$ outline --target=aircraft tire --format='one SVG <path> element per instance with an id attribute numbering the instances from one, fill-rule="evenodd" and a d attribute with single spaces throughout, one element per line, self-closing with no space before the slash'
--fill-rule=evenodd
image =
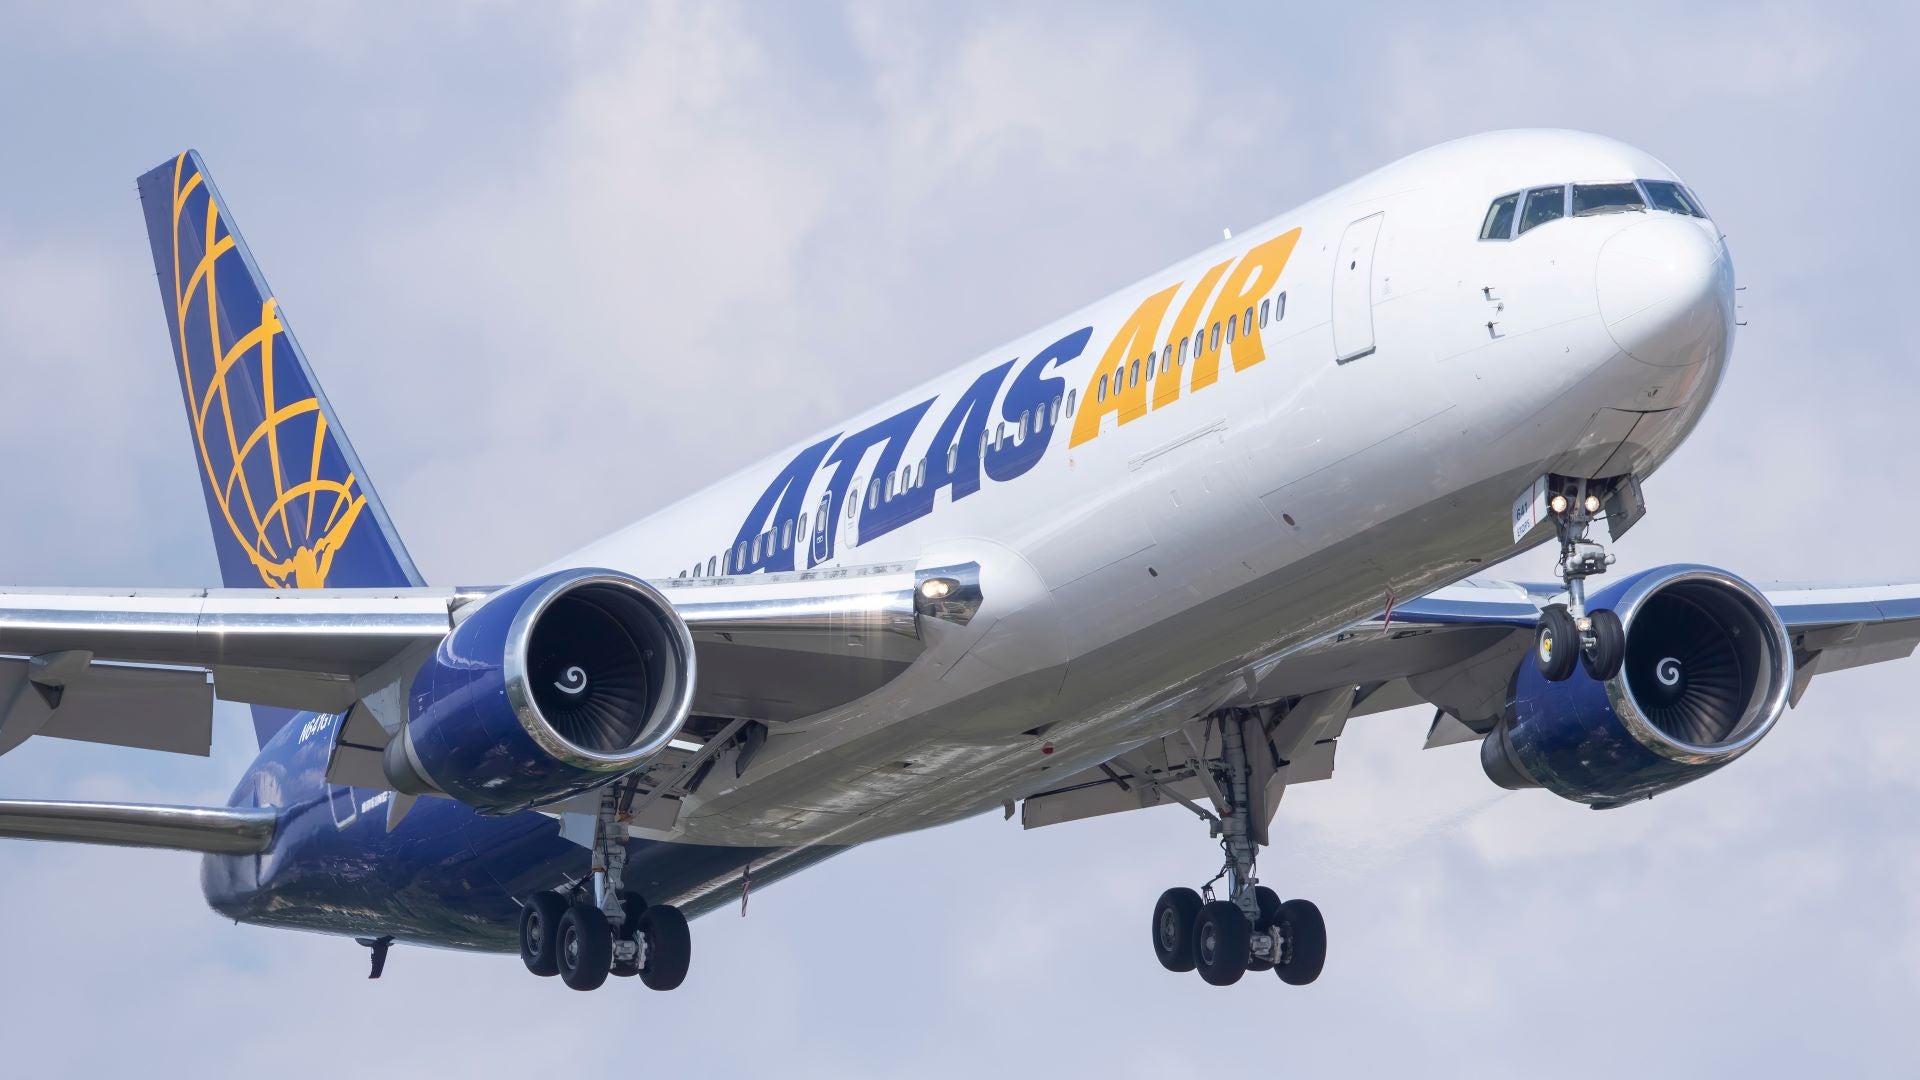
<path id="1" fill-rule="evenodd" d="M 1621 621 L 1615 612 L 1608 610 L 1590 612 L 1592 631 L 1595 641 L 1593 649 L 1581 652 L 1581 663 L 1587 674 L 1596 681 L 1604 682 L 1618 674 L 1624 661 L 1625 635 Z"/>
<path id="2" fill-rule="evenodd" d="M 1228 901 L 1212 901 L 1203 905 L 1196 921 L 1193 937 L 1196 969 L 1205 981 L 1214 986 L 1227 986 L 1236 983 L 1247 971 L 1251 957 L 1250 952 L 1252 925 L 1238 905 Z"/>
<path id="3" fill-rule="evenodd" d="M 575 904 L 561 918 L 558 937 L 559 945 L 556 956 L 562 981 L 573 990 L 586 991 L 598 989 L 606 980 L 610 972 L 612 957 L 612 938 L 610 926 L 603 912 L 591 905 Z"/>
<path id="4" fill-rule="evenodd" d="M 1310 901 L 1297 899 L 1288 901 L 1281 906 L 1281 915 L 1288 939 L 1287 957 L 1274 968 L 1277 976 L 1289 985 L 1307 985 L 1318 978 L 1325 964 L 1327 937 L 1324 921 L 1317 907 Z"/>
<path id="5" fill-rule="evenodd" d="M 542 977 L 551 977 L 560 973 L 557 959 L 559 924 L 567 908 L 566 901 L 554 892 L 544 891 L 533 894 L 522 908 L 519 933 L 521 959 L 530 973 Z"/>
<path id="6" fill-rule="evenodd" d="M 1535 662 L 1542 676 L 1550 682 L 1560 682 L 1570 677 L 1579 661 L 1581 650 L 1579 645 L 1580 635 L 1572 617 L 1565 605 L 1552 604 L 1543 609 L 1536 627 L 1533 652 Z"/>
<path id="7" fill-rule="evenodd" d="M 1191 888 L 1172 888 L 1163 893 L 1153 909 L 1152 942 L 1157 959 L 1166 970 L 1174 972 L 1194 971 L 1195 963 L 1193 930 L 1202 905 L 1200 894 Z"/>
<path id="8" fill-rule="evenodd" d="M 640 923 L 640 933 L 645 940 L 647 960 L 637 973 L 646 986 L 657 991 L 670 991 L 681 985 L 689 969 L 691 956 L 691 941 L 687 920 L 676 906 L 658 905 L 648 909 Z"/>

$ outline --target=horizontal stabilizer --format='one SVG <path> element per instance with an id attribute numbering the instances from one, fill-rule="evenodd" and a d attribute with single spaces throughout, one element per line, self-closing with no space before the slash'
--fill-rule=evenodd
<path id="1" fill-rule="evenodd" d="M 272 844 L 277 824 L 277 812 L 269 808 L 211 808 L 61 801 L 0 800 L 0 837 L 169 849 L 214 854 L 246 854 L 263 852 Z"/>

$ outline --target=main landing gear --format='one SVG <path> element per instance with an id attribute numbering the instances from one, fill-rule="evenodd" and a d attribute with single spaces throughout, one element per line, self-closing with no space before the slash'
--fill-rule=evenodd
<path id="1" fill-rule="evenodd" d="M 569 988 L 585 991 L 599 988 L 609 976 L 637 977 L 650 989 L 665 991 L 679 987 L 689 968 L 691 948 L 687 919 L 672 905 L 647 906 L 639 897 L 625 895 L 622 885 L 627 827 L 617 819 L 617 793 L 611 788 L 603 791 L 595 833 L 592 877 L 564 893 L 549 891 L 536 892 L 523 904 L 519 932 L 521 958 L 529 971 L 541 977 L 559 976 Z"/>
<path id="2" fill-rule="evenodd" d="M 1541 675 L 1554 683 L 1571 677 L 1577 663 L 1594 680 L 1604 682 L 1618 673 L 1624 659 L 1625 636 L 1620 618 L 1611 610 L 1585 611 L 1585 578 L 1605 573 L 1614 560 L 1587 532 L 1604 505 L 1601 495 L 1589 489 L 1587 480 L 1578 480 L 1570 492 L 1556 492 L 1547 503 L 1560 543 L 1561 551 L 1557 569 L 1567 589 L 1569 603 L 1548 605 L 1542 612 L 1535 631 L 1534 660 Z"/>
<path id="3" fill-rule="evenodd" d="M 1257 845 L 1254 830 L 1264 793 L 1256 788 L 1248 747 L 1266 748 L 1265 738 L 1250 741 L 1249 730 L 1260 731 L 1258 718 L 1246 710 L 1226 710 L 1209 718 L 1208 745 L 1218 739 L 1219 755 L 1204 762 L 1205 785 L 1219 812 L 1217 817 L 1189 803 L 1189 808 L 1209 820 L 1211 834 L 1223 838 L 1224 866 L 1200 891 L 1180 886 L 1163 892 L 1153 910 L 1152 943 L 1157 960 L 1170 972 L 1197 971 L 1207 983 L 1221 987 L 1237 983 L 1247 972 L 1273 970 L 1282 981 L 1297 986 L 1313 982 L 1322 971 L 1326 952 L 1326 928 L 1318 909 L 1310 900 L 1282 900 L 1272 889 L 1259 885 L 1255 872 Z M 1224 877 L 1227 885 L 1221 894 L 1213 889 Z"/>

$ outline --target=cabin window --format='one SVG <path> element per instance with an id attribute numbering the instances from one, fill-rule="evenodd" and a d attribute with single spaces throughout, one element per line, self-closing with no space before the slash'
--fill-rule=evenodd
<path id="1" fill-rule="evenodd" d="M 1243 314 L 1242 321 L 1243 332 L 1249 333 L 1253 333 L 1255 329 L 1254 318 L 1254 308 L 1250 305 Z"/>
<path id="2" fill-rule="evenodd" d="M 993 449 L 996 453 L 1000 451 L 1004 444 L 1006 433 L 1006 424 L 1003 422 L 996 424 L 992 443 Z"/>
<path id="3" fill-rule="evenodd" d="M 1516 210 L 1520 194 L 1516 193 L 1496 198 L 1489 207 L 1480 235 L 1480 240 L 1506 240 L 1511 238 Z"/>
<path id="4" fill-rule="evenodd" d="M 795 536 L 804 542 L 804 538 L 808 535 L 808 515 L 803 513 L 799 518 Z"/>
<path id="5" fill-rule="evenodd" d="M 927 479 L 928 459 L 923 457 L 918 463 L 915 480 L 915 488 L 925 487 Z"/>
<path id="6" fill-rule="evenodd" d="M 1189 341 L 1188 337 L 1184 337 L 1178 342 L 1177 359 L 1179 366 L 1184 366 L 1186 360 Z"/>
<path id="7" fill-rule="evenodd" d="M 1286 311 L 1287 299 L 1287 292 L 1283 291 L 1274 296 L 1274 304 L 1273 321 L 1278 322 L 1284 319 Z"/>
<path id="8" fill-rule="evenodd" d="M 1065 413 L 1070 419 L 1074 414 L 1077 395 L 1077 390 L 1067 392 L 1065 403 Z"/>
<path id="9" fill-rule="evenodd" d="M 1230 344 L 1235 340 L 1235 332 L 1238 321 L 1238 316 L 1233 316 L 1228 320 L 1225 341 Z"/>
<path id="10" fill-rule="evenodd" d="M 747 544 L 744 540 L 737 544 L 734 555 L 733 571 L 737 573 L 743 570 L 746 564 Z"/>
<path id="11" fill-rule="evenodd" d="M 1270 299 L 1263 299 L 1259 306 L 1259 326 L 1264 329 L 1268 325 L 1269 319 Z"/>
<path id="12" fill-rule="evenodd" d="M 1029 410 L 1022 413 L 1019 423 L 1018 431 L 1020 440 L 1023 441 L 1030 435 L 1030 427 L 1031 411 Z"/>
<path id="13" fill-rule="evenodd" d="M 1646 204 L 1635 184 L 1630 182 L 1584 185 L 1574 185 L 1572 192 L 1572 216 L 1581 217 L 1646 209 Z"/>
<path id="14" fill-rule="evenodd" d="M 1131 387 L 1138 385 L 1141 372 L 1141 360 L 1136 358 L 1131 363 L 1128 385 Z"/>
<path id="15" fill-rule="evenodd" d="M 869 485 L 868 492 L 868 505 L 869 509 L 877 509 L 879 504 L 882 487 L 881 479 L 877 478 Z"/>
<path id="16" fill-rule="evenodd" d="M 1533 189 L 1528 192 L 1525 207 L 1517 233 L 1523 234 L 1538 226 L 1565 216 L 1564 202 L 1565 198 L 1565 187 L 1559 185 Z"/>
<path id="17" fill-rule="evenodd" d="M 717 557 L 709 557 L 706 566 L 706 576 L 712 577 L 717 575 Z"/>
<path id="18" fill-rule="evenodd" d="M 1063 404 L 1061 396 L 1057 396 L 1052 400 L 1051 407 L 1051 411 L 1050 422 L 1057 425 L 1061 417 L 1062 404 Z"/>
<path id="19" fill-rule="evenodd" d="M 949 447 L 946 463 L 946 473 L 950 476 L 957 472 L 958 466 L 958 457 L 959 451 L 957 443 Z"/>
<path id="20" fill-rule="evenodd" d="M 1212 325 L 1209 351 L 1218 352 L 1221 346 L 1221 340 L 1222 326 L 1217 322 Z"/>
<path id="21" fill-rule="evenodd" d="M 1098 385 L 1097 400 L 1103 403 L 1107 396 L 1109 377 L 1103 373 Z"/>
<path id="22" fill-rule="evenodd" d="M 1695 217 L 1705 217 L 1681 185 L 1670 181 L 1641 180 L 1640 184 L 1653 208 L 1667 212 Z"/>
<path id="23" fill-rule="evenodd" d="M 1150 380 L 1154 377 L 1156 371 L 1157 357 L 1157 352 L 1150 352 L 1147 357 L 1146 377 Z"/>
<path id="24" fill-rule="evenodd" d="M 794 531 L 792 518 L 782 523 L 781 545 L 780 543 L 781 550 L 786 550 L 791 549 Z"/>
<path id="25" fill-rule="evenodd" d="M 854 519 L 858 509 L 859 499 L 857 495 L 846 500 L 846 518 L 850 521 Z M 862 483 L 858 477 L 855 481 L 855 490 L 858 491 Z"/>

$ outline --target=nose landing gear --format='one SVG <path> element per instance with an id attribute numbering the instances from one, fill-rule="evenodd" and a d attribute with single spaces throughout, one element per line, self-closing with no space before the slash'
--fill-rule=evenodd
<path id="1" fill-rule="evenodd" d="M 1618 616 L 1610 610 L 1586 611 L 1585 579 L 1605 573 L 1615 559 L 1587 534 L 1606 503 L 1597 488 L 1590 490 L 1588 480 L 1574 480 L 1572 492 L 1555 492 L 1547 506 L 1560 543 L 1559 574 L 1568 591 L 1568 604 L 1550 604 L 1543 610 L 1535 632 L 1534 659 L 1541 676 L 1554 683 L 1571 677 L 1577 663 L 1594 680 L 1604 682 L 1617 674 L 1624 659 L 1625 634 Z"/>
<path id="2" fill-rule="evenodd" d="M 1219 816 L 1187 804 L 1210 823 L 1210 834 L 1221 838 L 1225 859 L 1221 871 L 1199 891 L 1179 886 L 1162 893 L 1152 913 L 1152 943 L 1157 959 L 1169 972 L 1197 971 L 1208 984 L 1223 986 L 1235 984 L 1248 972 L 1272 970 L 1289 985 L 1304 985 L 1318 978 L 1325 961 L 1326 931 L 1317 908 L 1305 899 L 1282 902 L 1273 890 L 1257 883 L 1254 821 L 1264 794 L 1256 788 L 1248 752 L 1271 752 L 1257 715 L 1236 708 L 1210 716 L 1205 746 L 1219 745 L 1219 756 L 1198 762 Z M 1214 883 L 1226 879 L 1224 896 L 1215 895 Z"/>

